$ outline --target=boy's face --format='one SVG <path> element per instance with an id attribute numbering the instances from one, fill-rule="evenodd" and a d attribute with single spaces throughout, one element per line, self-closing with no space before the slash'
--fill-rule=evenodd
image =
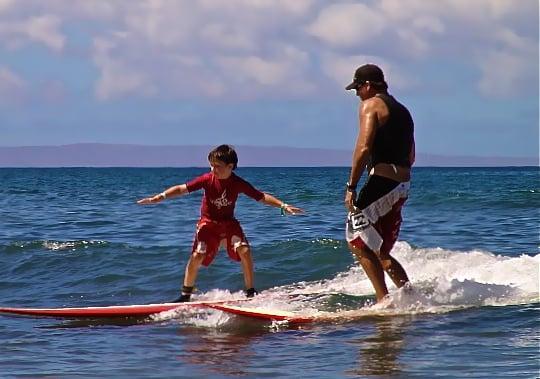
<path id="1" fill-rule="evenodd" d="M 231 163 L 232 164 L 227 164 L 219 160 L 215 160 L 210 162 L 211 170 L 218 179 L 226 179 L 230 177 L 232 173 L 234 165 Z"/>

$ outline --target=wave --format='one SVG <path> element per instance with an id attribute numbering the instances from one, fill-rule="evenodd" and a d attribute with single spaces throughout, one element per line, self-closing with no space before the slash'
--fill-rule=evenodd
<path id="1" fill-rule="evenodd" d="M 392 251 L 392 255 L 401 262 L 411 279 L 412 287 L 419 289 L 418 293 L 438 305 L 503 305 L 538 302 L 540 254 L 533 256 L 523 254 L 518 257 L 503 256 L 484 251 L 474 250 L 466 252 L 432 248 L 428 249 L 414 248 L 405 242 L 398 242 Z M 340 273 L 331 279 L 306 283 L 297 283 L 297 291 L 320 293 L 321 292 L 336 292 L 354 295 L 368 295 L 373 293 L 370 282 L 361 268 L 355 265 L 348 270 Z M 387 280 L 391 292 L 401 293 Z"/>
<path id="2" fill-rule="evenodd" d="M 69 250 L 74 251 L 82 249 L 105 247 L 110 245 L 110 242 L 99 240 L 70 240 L 66 241 L 52 240 L 34 240 L 32 241 L 15 241 L 5 245 L 0 245 L 0 253 L 13 253 L 39 249 L 43 249 L 53 251 Z"/>
<path id="3" fill-rule="evenodd" d="M 261 307 L 268 309 L 292 311 L 326 320 L 349 319 L 360 317 L 384 315 L 405 315 L 429 313 L 446 313 L 462 309 L 492 306 L 526 305 L 539 303 L 539 278 L 540 254 L 534 256 L 524 255 L 517 257 L 509 257 L 497 255 L 484 251 L 474 250 L 465 252 L 440 249 L 415 249 L 405 242 L 397 242 L 392 254 L 403 264 L 411 279 L 411 285 L 399 290 L 388 281 L 390 293 L 383 302 L 376 304 L 371 284 L 362 269 L 356 265 L 327 279 L 295 282 L 270 288 L 264 291 L 250 303 L 249 307 Z M 183 322 L 208 327 L 220 326 L 231 321 L 233 317 L 213 312 L 192 312 L 172 311 L 158 317 L 159 320 L 177 318 Z M 215 289 L 195 296 L 197 300 L 218 300 L 237 299 L 241 292 L 231 293 L 225 290 Z"/>

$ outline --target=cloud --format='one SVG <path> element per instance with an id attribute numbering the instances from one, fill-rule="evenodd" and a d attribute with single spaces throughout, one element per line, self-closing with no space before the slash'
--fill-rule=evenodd
<path id="1" fill-rule="evenodd" d="M 14 2 L 14 0 L 0 0 L 0 12 L 7 10 Z"/>
<path id="2" fill-rule="evenodd" d="M 354 70 L 360 65 L 366 63 L 374 63 L 381 67 L 385 74 L 385 78 L 391 88 L 401 89 L 413 87 L 416 83 L 413 79 L 408 77 L 400 68 L 381 57 L 364 55 L 348 56 L 344 57 L 336 54 L 326 54 L 322 60 L 322 70 L 327 76 L 334 80 L 335 83 L 340 85 L 342 89 L 351 82 L 353 78 Z"/>
<path id="3" fill-rule="evenodd" d="M 103 101 L 132 96 L 178 98 L 200 97 L 245 98 L 250 96 L 273 98 L 317 97 L 342 90 L 355 68 L 367 58 L 384 66 L 392 87 L 412 90 L 419 85 L 429 89 L 430 75 L 418 75 L 417 68 L 445 62 L 458 62 L 478 73 L 472 86 L 485 97 L 500 93 L 492 84 L 502 69 L 491 67 L 499 59 L 516 71 L 506 75 L 514 83 L 523 83 L 527 91 L 537 91 L 532 79 L 537 78 L 538 46 L 538 3 L 533 0 L 514 2 L 507 0 L 406 0 L 385 0 L 370 2 L 329 2 L 310 0 L 141 0 L 102 2 L 82 0 L 26 0 L 22 2 L 0 0 L 0 44 L 14 51 L 31 43 L 42 44 L 54 52 L 70 53 L 66 47 L 74 38 L 69 32 L 75 29 L 80 34 L 88 33 L 87 53 L 98 72 L 95 84 L 95 96 Z"/>
<path id="4" fill-rule="evenodd" d="M 6 104 L 15 104 L 19 103 L 25 99 L 27 88 L 27 84 L 24 79 L 7 68 L 0 66 L 0 102 Z"/>
<path id="5" fill-rule="evenodd" d="M 0 21 L 0 41 L 10 48 L 15 49 L 30 42 L 37 42 L 42 44 L 55 51 L 61 51 L 64 47 L 66 38 L 59 30 L 61 22 L 60 18 L 54 15 L 47 14 L 30 17 L 21 21 Z"/>
<path id="6" fill-rule="evenodd" d="M 383 16 L 379 13 L 364 4 L 359 3 L 357 4 L 352 3 L 348 4 L 335 4 L 322 9 L 315 21 L 306 28 L 307 32 L 320 39 L 324 42 L 332 46 L 343 47 L 357 46 L 380 34 L 385 28 Z"/>
<path id="7" fill-rule="evenodd" d="M 494 97 L 503 98 L 520 94 L 526 89 L 531 87 L 531 83 L 538 83 L 538 42 L 528 38 L 520 37 L 511 30 L 507 29 L 502 29 L 494 33 L 496 38 L 499 42 L 498 48 L 493 48 L 481 54 L 477 54 L 476 60 L 481 72 L 481 77 L 478 83 L 478 87 L 481 93 L 490 97 Z"/>
<path id="8" fill-rule="evenodd" d="M 99 100 L 107 100 L 116 98 L 126 94 L 136 93 L 140 95 L 150 95 L 154 90 L 152 87 L 147 85 L 148 81 L 145 74 L 131 67 L 122 60 L 114 58 L 113 54 L 111 54 L 115 47 L 113 43 L 98 38 L 94 42 L 94 61 L 101 71 L 101 76 L 96 85 L 96 95 Z"/>

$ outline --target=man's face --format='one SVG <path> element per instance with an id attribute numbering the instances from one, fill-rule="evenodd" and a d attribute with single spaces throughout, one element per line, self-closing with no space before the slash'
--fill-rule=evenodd
<path id="1" fill-rule="evenodd" d="M 218 179 L 226 179 L 230 177 L 232 173 L 234 165 L 232 163 L 230 164 L 226 164 L 226 163 L 219 160 L 215 160 L 210 162 L 211 170 Z"/>
<path id="2" fill-rule="evenodd" d="M 368 97 L 368 88 L 369 86 L 367 82 L 360 82 L 356 88 L 356 95 L 362 99 L 360 100 L 365 100 L 370 97 Z"/>

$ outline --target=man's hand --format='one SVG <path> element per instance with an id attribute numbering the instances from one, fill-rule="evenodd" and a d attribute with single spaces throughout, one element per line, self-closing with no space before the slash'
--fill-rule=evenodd
<path id="1" fill-rule="evenodd" d="M 353 212 L 355 207 L 354 204 L 354 203 L 356 196 L 356 191 L 346 190 L 345 195 L 345 199 L 344 201 L 346 209 L 348 209 L 348 211 Z"/>

